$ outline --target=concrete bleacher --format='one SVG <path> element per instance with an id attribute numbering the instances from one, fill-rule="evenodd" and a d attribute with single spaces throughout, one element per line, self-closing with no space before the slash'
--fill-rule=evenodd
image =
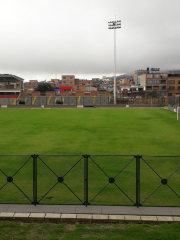
<path id="1" fill-rule="evenodd" d="M 0 106 L 5 105 L 9 106 L 14 105 L 37 106 L 43 106 L 41 105 L 48 106 L 62 105 L 67 106 L 75 106 L 79 105 L 88 106 L 105 105 L 109 105 L 109 97 L 107 96 L 60 96 L 21 96 L 17 98 L 0 98 Z"/>

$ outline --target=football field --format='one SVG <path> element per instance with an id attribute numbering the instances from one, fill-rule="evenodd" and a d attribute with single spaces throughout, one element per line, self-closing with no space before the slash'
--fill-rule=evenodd
<path id="1" fill-rule="evenodd" d="M 180 155 L 180 121 L 176 121 L 176 113 L 171 112 L 164 109 L 157 108 L 153 109 L 140 108 L 138 109 L 0 109 L 0 154 L 31 154 L 35 153 L 40 154 L 81 154 L 85 153 L 92 154 L 113 154 L 132 155 L 136 154 L 147 155 Z"/>

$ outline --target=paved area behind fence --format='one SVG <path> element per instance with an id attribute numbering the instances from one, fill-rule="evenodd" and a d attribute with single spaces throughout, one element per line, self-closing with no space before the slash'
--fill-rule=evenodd
<path id="1" fill-rule="evenodd" d="M 159 215 L 160 216 L 180 216 L 180 207 L 140 207 L 138 208 L 134 206 L 97 206 L 91 205 L 86 207 L 83 205 L 39 205 L 33 206 L 35 205 L 17 204 L 0 204 L 0 212 L 9 212 L 30 213 L 57 213 L 78 214 L 107 214 L 128 215 L 135 215 L 139 216 L 144 215 L 155 216 Z"/>

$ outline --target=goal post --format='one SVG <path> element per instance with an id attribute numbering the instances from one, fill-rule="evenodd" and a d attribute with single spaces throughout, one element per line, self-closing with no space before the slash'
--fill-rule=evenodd
<path id="1" fill-rule="evenodd" d="M 177 114 L 177 121 L 178 119 L 178 115 L 180 111 L 180 107 L 178 105 L 176 110 Z"/>

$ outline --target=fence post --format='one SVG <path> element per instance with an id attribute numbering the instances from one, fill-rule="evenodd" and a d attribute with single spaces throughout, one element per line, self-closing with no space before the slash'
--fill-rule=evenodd
<path id="1" fill-rule="evenodd" d="M 136 160 L 136 204 L 135 204 L 137 207 L 138 209 L 140 205 L 140 160 L 142 156 L 138 155 L 135 156 Z"/>
<path id="2" fill-rule="evenodd" d="M 32 154 L 33 160 L 33 203 L 35 207 L 37 204 L 37 159 L 38 155 L 34 154 L 33 156 Z"/>
<path id="3" fill-rule="evenodd" d="M 88 159 L 89 155 L 85 154 L 84 156 L 83 154 L 84 160 L 84 204 L 87 208 L 88 202 Z"/>

